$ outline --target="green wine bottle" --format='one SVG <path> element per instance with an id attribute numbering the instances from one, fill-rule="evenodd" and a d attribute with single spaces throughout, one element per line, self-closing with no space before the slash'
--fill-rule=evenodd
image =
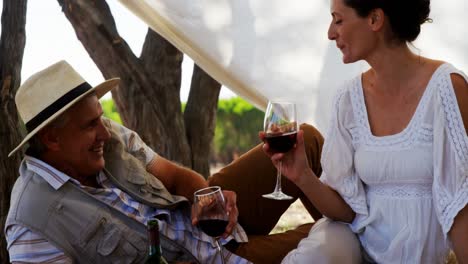
<path id="1" fill-rule="evenodd" d="M 150 219 L 147 223 L 147 229 L 149 245 L 149 251 L 144 263 L 149 264 L 167 264 L 167 263 L 163 257 L 160 243 L 159 230 L 159 225 L 157 220 L 155 219 Z"/>

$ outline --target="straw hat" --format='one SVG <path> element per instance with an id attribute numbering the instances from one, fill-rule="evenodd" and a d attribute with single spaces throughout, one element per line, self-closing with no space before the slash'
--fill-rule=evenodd
<path id="1" fill-rule="evenodd" d="M 31 76 L 18 90 L 15 97 L 16 104 L 19 114 L 26 126 L 28 133 L 21 143 L 15 149 L 9 153 L 9 157 L 18 150 L 33 136 L 48 124 L 88 94 L 95 92 L 98 98 L 102 97 L 106 93 L 119 84 L 120 78 L 115 78 L 109 79 L 94 87 L 90 85 L 65 61 L 60 61 Z"/>

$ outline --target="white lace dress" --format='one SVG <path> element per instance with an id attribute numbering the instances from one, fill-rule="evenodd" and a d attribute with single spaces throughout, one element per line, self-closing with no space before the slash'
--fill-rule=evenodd
<path id="1" fill-rule="evenodd" d="M 352 80 L 340 91 L 335 100 L 333 117 L 323 152 L 322 161 L 323 170 L 322 181 L 338 191 L 356 213 L 356 217 L 350 225 L 353 231 L 357 233 L 363 247 L 369 256 L 379 263 L 443 263 L 451 246 L 447 236 L 457 213 L 467 205 L 468 197 L 468 139 L 457 103 L 450 77 L 450 73 L 458 73 L 468 81 L 466 75 L 447 63 L 440 66 L 433 75 L 408 126 L 401 132 L 394 135 L 379 137 L 372 135 L 369 124 L 360 75 Z"/>

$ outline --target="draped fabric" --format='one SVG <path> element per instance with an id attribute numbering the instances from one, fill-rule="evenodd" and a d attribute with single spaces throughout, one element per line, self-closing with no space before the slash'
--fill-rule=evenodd
<path id="1" fill-rule="evenodd" d="M 237 94 L 261 109 L 265 109 L 267 101 L 272 99 L 291 100 L 298 104 L 299 122 L 309 122 L 325 132 L 329 120 L 332 98 L 338 88 L 344 81 L 351 78 L 368 67 L 365 63 L 342 64 L 340 51 L 327 38 L 327 31 L 331 18 L 329 10 L 329 0 L 290 0 L 286 2 L 279 0 L 199 0 L 195 1 L 179 0 L 120 0 L 120 2 L 176 47 L 189 56 L 202 68 L 214 78 Z M 463 26 L 463 10 L 468 10 L 468 3 L 457 0 L 433 0 L 431 18 L 435 19 L 433 24 L 423 25 L 421 37 L 415 42 L 416 52 L 422 55 L 449 61 L 464 70 L 468 69 L 468 62 L 462 58 L 468 58 L 468 28 Z"/>

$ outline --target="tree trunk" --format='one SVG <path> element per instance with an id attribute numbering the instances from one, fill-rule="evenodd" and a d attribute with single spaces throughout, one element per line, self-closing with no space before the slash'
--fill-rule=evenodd
<path id="1" fill-rule="evenodd" d="M 8 159 L 8 153 L 19 144 L 22 138 L 20 131 L 19 117 L 15 106 L 14 97 L 17 90 L 21 82 L 21 72 L 22 62 L 26 38 L 25 31 L 27 0 L 4 0 L 1 22 L 2 33 L 0 39 L 0 104 L 1 108 L 0 115 L 0 139 L 1 143 L 0 154 L 0 195 L 1 199 L 0 210 L 0 230 L 3 233 L 6 218 L 10 204 L 10 198 L 11 190 L 15 181 L 18 176 L 18 168 L 21 158 L 21 153 L 17 153 Z M 9 263 L 9 257 L 6 248 L 5 236 L 0 236 L 0 259 L 2 263 Z"/>
<path id="2" fill-rule="evenodd" d="M 206 162 L 206 158 L 210 156 L 211 145 L 215 130 L 216 120 L 216 113 L 219 94 L 221 85 L 200 68 L 196 64 L 193 71 L 193 73 L 189 98 L 184 113 L 184 117 L 187 128 L 187 136 L 192 149 L 192 165 L 193 169 L 199 172 L 203 175 L 209 175 L 210 173 L 209 162 Z"/>
<path id="3" fill-rule="evenodd" d="M 181 66 L 183 54 L 152 30 L 148 31 L 140 58 L 135 56 L 124 39 L 120 37 L 116 29 L 115 22 L 105 0 L 58 0 L 66 16 L 74 28 L 78 38 L 82 43 L 106 79 L 119 76 L 122 80 L 120 86 L 112 92 L 114 100 L 125 125 L 139 133 L 143 140 L 157 152 L 167 158 L 193 168 L 204 175 L 208 176 L 209 155 L 206 154 L 214 133 L 215 116 L 216 104 L 219 93 L 219 84 L 206 75 L 194 79 L 200 83 L 194 85 L 197 91 L 203 91 L 208 90 L 205 95 L 210 97 L 196 96 L 190 99 L 189 114 L 183 115 L 180 100 Z M 194 128 L 203 124 L 199 134 Z M 186 126 L 191 127 L 187 136 Z"/>

